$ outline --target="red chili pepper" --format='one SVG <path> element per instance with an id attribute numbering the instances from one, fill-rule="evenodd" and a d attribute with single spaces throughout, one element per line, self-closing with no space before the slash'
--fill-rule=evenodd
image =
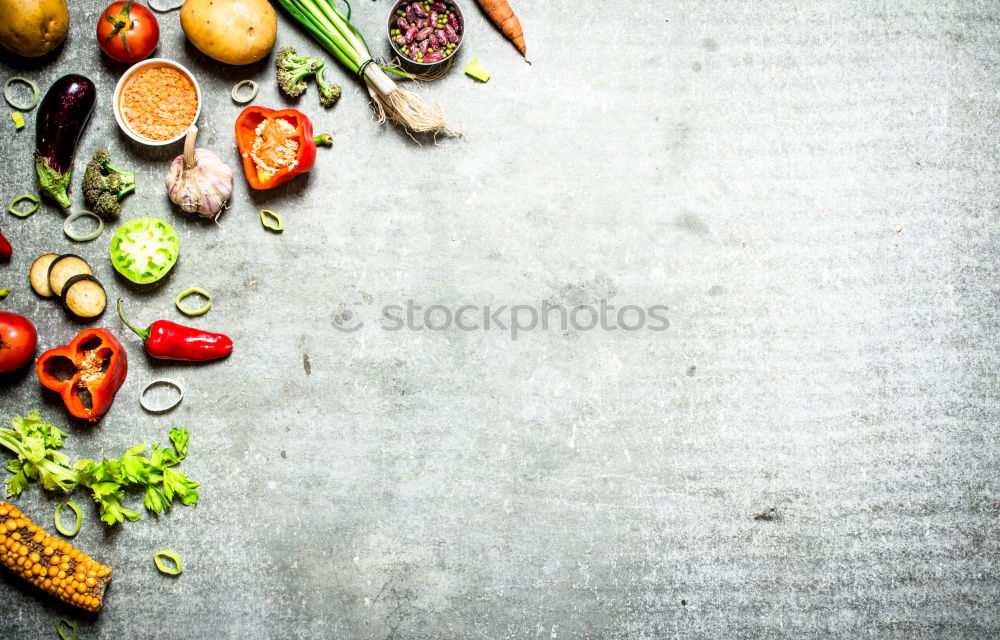
<path id="1" fill-rule="evenodd" d="M 121 344 L 106 329 L 84 329 L 67 345 L 49 350 L 40 356 L 36 364 L 37 377 L 42 385 L 60 394 L 68 410 L 73 416 L 95 422 L 109 410 L 117 392 L 124 382 L 127 374 L 127 355 Z"/>
<path id="2" fill-rule="evenodd" d="M 235 136 L 242 159 L 246 179 L 252 188 L 258 190 L 267 190 L 288 182 L 297 176 L 310 171 L 316 161 L 316 143 L 329 144 L 329 136 L 314 136 L 311 122 L 306 115 L 294 109 L 275 110 L 252 105 L 242 111 L 235 124 Z"/>
<path id="3" fill-rule="evenodd" d="M 232 352 L 233 344 L 231 339 L 223 334 L 208 332 L 164 320 L 155 321 L 145 330 L 137 328 L 125 318 L 122 308 L 122 300 L 119 299 L 117 307 L 118 313 L 124 323 L 144 340 L 147 354 L 157 359 L 198 362 L 226 357 Z"/>
<path id="4" fill-rule="evenodd" d="M 7 262 L 11 259 L 12 253 L 12 247 L 8 240 L 4 236 L 1 230 L 0 233 L 0 262 Z"/>

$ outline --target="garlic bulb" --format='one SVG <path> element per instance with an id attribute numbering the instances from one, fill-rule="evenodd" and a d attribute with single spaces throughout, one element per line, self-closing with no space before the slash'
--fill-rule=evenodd
<path id="1" fill-rule="evenodd" d="M 166 184 L 170 200 L 186 212 L 196 212 L 201 216 L 207 218 L 216 218 L 222 210 L 233 190 L 233 172 L 213 151 L 202 148 L 194 149 L 198 130 L 195 125 L 191 125 L 185 140 L 184 153 L 173 160 L 166 180 Z"/>

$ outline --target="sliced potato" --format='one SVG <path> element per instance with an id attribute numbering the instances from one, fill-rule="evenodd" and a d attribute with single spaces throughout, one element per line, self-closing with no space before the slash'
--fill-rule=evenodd
<path id="1" fill-rule="evenodd" d="M 82 258 L 74 254 L 64 254 L 59 256 L 51 263 L 48 274 L 49 285 L 53 295 L 61 296 L 65 283 L 74 276 L 79 275 L 93 275 L 93 271 L 89 264 Z"/>
<path id="2" fill-rule="evenodd" d="M 72 277 L 65 283 L 62 296 L 62 301 L 67 312 L 79 319 L 90 319 L 101 315 L 105 310 L 107 303 L 107 293 L 99 281 L 91 275 L 80 274 Z"/>
<path id="3" fill-rule="evenodd" d="M 37 295 L 44 297 L 51 297 L 53 293 L 50 286 L 48 277 L 51 264 L 60 256 L 51 252 L 38 257 L 32 264 L 29 271 L 29 279 L 30 285 Z"/>

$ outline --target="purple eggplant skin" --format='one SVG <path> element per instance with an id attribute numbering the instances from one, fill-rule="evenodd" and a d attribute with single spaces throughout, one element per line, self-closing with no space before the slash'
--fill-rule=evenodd
<path id="1" fill-rule="evenodd" d="M 36 116 L 36 146 L 35 163 L 41 193 L 52 199 L 65 209 L 71 205 L 68 195 L 73 160 L 78 142 L 94 108 L 97 93 L 94 83 L 83 75 L 69 74 L 55 81 L 42 100 Z"/>

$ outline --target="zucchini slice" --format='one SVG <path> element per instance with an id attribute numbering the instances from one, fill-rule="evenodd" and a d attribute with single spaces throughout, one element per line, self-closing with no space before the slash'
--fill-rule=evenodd
<path id="1" fill-rule="evenodd" d="M 64 254 L 57 257 L 51 264 L 49 268 L 48 275 L 49 285 L 53 294 L 61 297 L 64 286 L 71 277 L 78 275 L 93 275 L 93 271 L 90 265 L 82 258 L 74 254 Z"/>
<path id="2" fill-rule="evenodd" d="M 107 295 L 105 289 L 97 279 L 90 275 L 78 274 L 70 278 L 64 285 L 61 298 L 65 309 L 73 316 L 79 319 L 90 319 L 100 316 L 105 310 L 107 303 Z"/>
<path id="3" fill-rule="evenodd" d="M 51 297 L 53 293 L 49 283 L 48 275 L 50 266 L 60 256 L 57 254 L 50 253 L 38 257 L 32 264 L 29 271 L 29 279 L 30 285 L 36 294 L 42 297 Z"/>

